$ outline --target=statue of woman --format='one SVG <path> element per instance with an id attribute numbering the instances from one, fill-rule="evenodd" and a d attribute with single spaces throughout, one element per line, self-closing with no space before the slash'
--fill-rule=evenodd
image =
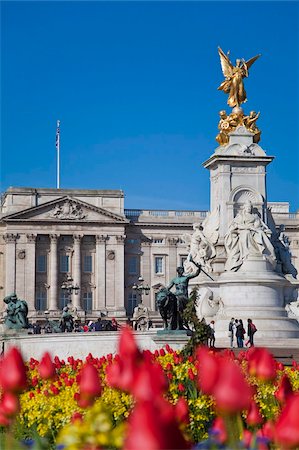
<path id="1" fill-rule="evenodd" d="M 252 203 L 249 201 L 244 204 L 243 208 L 233 220 L 226 235 L 225 234 L 224 242 L 227 254 L 227 261 L 225 267 L 225 271 L 237 271 L 246 259 L 250 256 L 262 256 L 273 265 L 275 265 L 276 261 L 274 249 L 270 240 L 271 232 L 265 223 L 261 220 L 259 216 L 252 211 Z"/>
<path id="2" fill-rule="evenodd" d="M 230 107 L 240 106 L 240 104 L 247 101 L 247 97 L 243 82 L 243 77 L 248 77 L 249 73 L 249 69 L 252 65 L 261 55 L 258 55 L 246 61 L 243 59 L 236 59 L 236 64 L 234 67 L 228 56 L 229 53 L 226 55 L 219 46 L 218 50 L 222 69 L 225 79 L 217 89 L 222 91 L 229 95 L 227 103 Z"/>

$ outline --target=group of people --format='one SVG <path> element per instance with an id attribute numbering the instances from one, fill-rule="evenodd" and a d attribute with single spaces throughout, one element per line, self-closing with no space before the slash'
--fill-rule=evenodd
<path id="1" fill-rule="evenodd" d="M 237 347 L 241 348 L 244 347 L 244 343 L 246 331 L 245 330 L 242 319 L 231 318 L 228 329 L 228 335 L 230 338 L 230 347 L 233 348 L 235 340 L 237 343 Z M 254 324 L 250 318 L 247 321 L 247 339 L 245 342 L 245 346 L 250 346 L 251 348 L 254 344 L 254 335 L 257 330 L 256 326 Z"/>

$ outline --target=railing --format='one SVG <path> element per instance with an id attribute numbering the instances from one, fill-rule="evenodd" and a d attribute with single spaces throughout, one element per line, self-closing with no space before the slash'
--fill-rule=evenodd
<path id="1" fill-rule="evenodd" d="M 125 216 L 129 218 L 134 218 L 142 216 L 144 217 L 148 216 L 157 217 L 191 217 L 200 218 L 202 219 L 206 217 L 208 213 L 208 211 L 199 211 L 177 210 L 152 210 L 130 209 L 125 209 Z"/>
<path id="2" fill-rule="evenodd" d="M 125 209 L 125 216 L 129 218 L 136 218 L 141 216 L 146 217 L 150 216 L 155 217 L 175 217 L 180 218 L 187 217 L 191 217 L 203 219 L 207 217 L 209 211 L 201 211 L 179 210 L 154 210 L 132 209 Z M 279 217 L 281 220 L 286 219 L 299 219 L 299 212 L 292 212 L 294 213 L 276 211 L 272 213 L 274 217 Z"/>

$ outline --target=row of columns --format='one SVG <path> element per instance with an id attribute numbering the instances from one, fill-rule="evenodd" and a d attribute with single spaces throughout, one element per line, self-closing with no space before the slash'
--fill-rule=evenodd
<path id="1" fill-rule="evenodd" d="M 115 236 L 116 241 L 109 242 L 110 237 L 106 235 L 95 235 L 96 245 L 95 266 L 94 270 L 95 276 L 95 291 L 93 310 L 100 310 L 109 306 L 118 310 L 124 310 L 124 236 L 120 235 Z M 30 310 L 34 310 L 35 290 L 35 254 L 36 248 L 35 244 L 37 235 L 32 234 L 27 234 L 26 257 L 26 262 L 24 262 L 24 282 L 25 288 L 22 289 L 22 294 L 27 301 Z M 18 276 L 16 264 L 17 259 L 16 248 L 16 243 L 19 237 L 19 234 L 7 233 L 3 236 L 6 244 L 5 255 L 5 295 L 18 291 Z M 58 250 L 59 234 L 50 234 L 49 278 L 48 309 L 52 311 L 58 311 L 59 279 L 59 271 Z M 73 250 L 73 268 L 72 275 L 74 284 L 81 287 L 81 245 L 82 235 L 77 234 L 73 236 L 74 241 Z M 80 300 L 80 295 L 73 295 L 73 304 L 77 309 L 81 309 Z M 110 265 L 109 270 L 113 272 L 107 276 L 107 264 L 106 260 L 108 260 Z M 107 305 L 107 298 L 110 300 Z"/>

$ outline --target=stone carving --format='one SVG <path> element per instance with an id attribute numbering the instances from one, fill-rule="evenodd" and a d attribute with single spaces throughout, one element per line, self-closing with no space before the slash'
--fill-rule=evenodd
<path id="1" fill-rule="evenodd" d="M 26 255 L 26 253 L 25 249 L 21 249 L 23 250 L 19 250 L 17 255 L 19 259 L 25 259 Z"/>
<path id="2" fill-rule="evenodd" d="M 157 292 L 156 298 L 157 306 L 161 316 L 163 320 L 164 329 L 169 330 L 175 330 L 177 327 L 177 300 L 175 295 L 164 286 Z"/>
<path id="3" fill-rule="evenodd" d="M 12 293 L 4 298 L 4 302 L 7 306 L 6 311 L 6 315 L 4 319 L 4 323 L 8 329 L 24 329 L 28 328 L 28 321 L 27 317 L 28 313 L 28 306 L 26 301 L 19 299 L 15 293 Z"/>
<path id="4" fill-rule="evenodd" d="M 49 213 L 50 217 L 55 218 L 62 220 L 74 220 L 86 218 L 86 214 L 85 214 L 81 205 L 80 205 L 76 202 L 69 199 L 62 204 L 56 205 L 55 205 L 54 209 Z"/>
<path id="5" fill-rule="evenodd" d="M 230 54 L 225 54 L 219 46 L 218 49 L 218 53 L 219 53 L 222 71 L 225 79 L 218 88 L 218 90 L 222 90 L 224 93 L 229 94 L 228 100 L 227 102 L 229 106 L 233 107 L 237 106 L 238 108 L 242 102 L 243 103 L 247 101 L 246 93 L 243 82 L 243 78 L 249 76 L 248 70 L 252 65 L 261 55 L 257 55 L 246 61 L 243 59 L 236 59 L 236 66 L 233 66 L 228 56 Z"/>
<path id="6" fill-rule="evenodd" d="M 256 123 L 260 115 L 260 112 L 251 111 L 249 115 L 245 116 L 242 108 L 237 107 L 233 109 L 231 114 L 227 115 L 225 110 L 219 111 L 220 119 L 218 126 L 219 132 L 216 139 L 220 146 L 226 146 L 229 142 L 229 135 L 237 129 L 239 134 L 247 134 L 248 130 L 253 136 L 253 141 L 256 145 L 260 141 L 261 131 L 257 126 Z M 250 152 L 252 153 L 252 149 L 249 148 Z"/>
<path id="7" fill-rule="evenodd" d="M 6 243 L 12 243 L 16 242 L 16 240 L 20 237 L 18 236 L 20 235 L 11 233 L 7 233 L 3 235 L 3 239 L 4 239 Z"/>
<path id="8" fill-rule="evenodd" d="M 233 220 L 224 239 L 224 243 L 227 254 L 227 259 L 225 267 L 225 271 L 237 271 L 249 256 L 262 256 L 274 266 L 276 265 L 276 260 L 273 246 L 270 240 L 271 235 L 271 231 L 267 226 L 253 210 L 252 203 L 248 201 L 244 204 L 242 209 Z"/>
<path id="9" fill-rule="evenodd" d="M 105 243 L 109 238 L 109 236 L 107 235 L 96 235 L 96 242 L 99 243 Z"/>
<path id="10" fill-rule="evenodd" d="M 167 287 L 168 291 L 175 285 L 175 293 L 177 308 L 177 322 L 176 329 L 184 329 L 183 312 L 187 304 L 188 300 L 188 288 L 189 280 L 199 275 L 201 268 L 200 264 L 193 262 L 196 267 L 196 271 L 189 274 L 184 275 L 184 267 L 178 267 L 177 270 L 178 276 L 172 279 Z"/>
<path id="11" fill-rule="evenodd" d="M 212 270 L 211 261 L 216 255 L 215 243 L 217 243 L 219 236 L 220 214 L 220 210 L 219 206 L 212 211 L 212 213 L 203 221 L 202 225 L 198 223 L 193 225 L 194 232 L 191 236 L 186 234 L 183 237 L 185 241 L 189 246 L 189 253 L 184 264 L 185 273 L 189 274 L 193 274 L 196 270 L 194 263 L 200 264 L 206 271 L 211 272 Z"/>
<path id="12" fill-rule="evenodd" d="M 35 234 L 28 234 L 26 235 L 27 239 L 27 242 L 31 243 L 35 243 L 36 241 L 37 235 Z"/>
<path id="13" fill-rule="evenodd" d="M 285 225 L 281 224 L 278 231 L 273 239 L 273 243 L 278 264 L 280 264 L 281 268 L 283 274 L 291 274 L 295 279 L 297 276 L 297 270 L 293 265 L 291 261 L 292 256 L 290 250 L 290 242 L 288 237 L 285 233 Z"/>
<path id="14" fill-rule="evenodd" d="M 115 258 L 115 252 L 113 251 L 108 251 L 107 254 L 107 259 L 110 260 L 114 260 Z"/>
<path id="15" fill-rule="evenodd" d="M 148 307 L 147 307 L 141 302 L 134 308 L 133 317 L 133 329 L 139 331 L 147 331 L 149 328 L 149 312 Z"/>
<path id="16" fill-rule="evenodd" d="M 296 319 L 299 323 L 299 300 L 292 302 L 288 304 L 287 304 L 285 308 L 288 314 L 288 317 Z"/>

